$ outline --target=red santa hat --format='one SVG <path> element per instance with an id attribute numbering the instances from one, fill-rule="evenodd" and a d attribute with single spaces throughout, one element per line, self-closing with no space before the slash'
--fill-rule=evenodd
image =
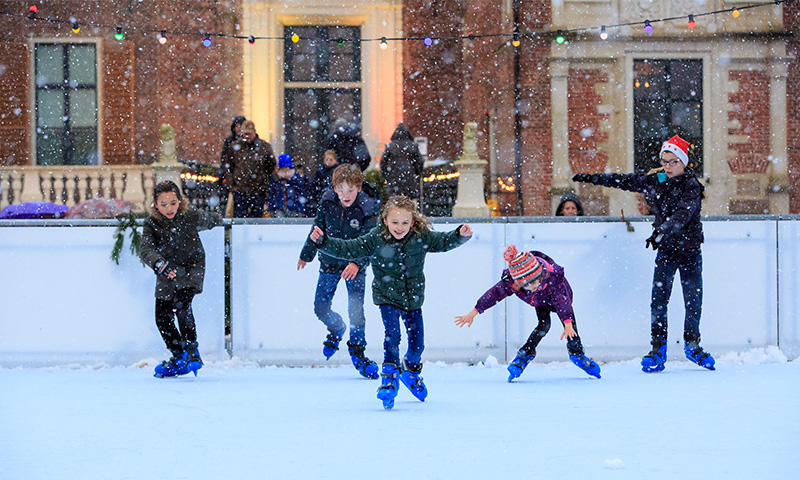
<path id="1" fill-rule="evenodd" d="M 663 144 L 659 154 L 659 157 L 666 151 L 673 153 L 686 165 L 688 165 L 688 152 L 690 144 L 688 142 L 677 135 L 675 135 Z"/>

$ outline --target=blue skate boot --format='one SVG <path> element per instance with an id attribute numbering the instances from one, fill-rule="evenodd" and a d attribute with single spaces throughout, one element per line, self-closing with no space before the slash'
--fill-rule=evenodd
<path id="1" fill-rule="evenodd" d="M 517 354 L 513 361 L 508 365 L 507 369 L 509 373 L 508 382 L 512 382 L 516 378 L 520 376 L 526 367 L 528 363 L 535 358 L 535 352 L 533 352 L 529 355 L 525 353 L 521 348 Z"/>
<path id="2" fill-rule="evenodd" d="M 185 354 L 186 352 L 187 373 L 190 372 L 197 376 L 197 372 L 203 365 L 203 363 L 199 353 L 198 346 L 197 342 L 186 343 Z"/>
<path id="3" fill-rule="evenodd" d="M 341 329 L 331 332 L 327 335 L 326 339 L 323 343 L 323 354 L 326 358 L 326 361 L 337 352 L 339 348 L 339 344 L 345 331 L 346 327 L 342 325 Z"/>
<path id="4" fill-rule="evenodd" d="M 384 363 L 382 369 L 381 376 L 382 383 L 377 392 L 377 398 L 381 400 L 385 409 L 389 410 L 389 409 L 393 408 L 395 396 L 397 396 L 399 385 L 398 379 L 400 371 L 397 365 L 390 363 Z"/>
<path id="5" fill-rule="evenodd" d="M 651 373 L 663 371 L 665 368 L 665 364 L 667 357 L 667 348 L 666 341 L 662 341 L 658 347 L 654 346 L 652 351 L 643 357 L 641 361 L 642 371 L 647 373 Z"/>
<path id="6" fill-rule="evenodd" d="M 694 363 L 704 368 L 711 370 L 715 370 L 715 359 L 701 348 L 697 342 L 685 342 L 684 351 L 687 358 Z"/>
<path id="7" fill-rule="evenodd" d="M 379 368 L 375 362 L 366 357 L 364 351 L 366 346 L 362 345 L 356 345 L 349 342 L 347 342 L 349 355 L 354 366 L 363 377 L 370 379 L 375 379 L 379 378 Z"/>
<path id="8" fill-rule="evenodd" d="M 415 397 L 422 402 L 424 402 L 428 393 L 427 389 L 420 374 L 422 369 L 422 364 L 410 365 L 404 360 L 402 370 L 400 374 L 400 379 L 404 385 L 408 388 Z"/>
<path id="9" fill-rule="evenodd" d="M 181 351 L 180 353 L 173 353 L 173 356 L 168 360 L 164 361 L 155 367 L 154 377 L 158 378 L 173 377 L 187 374 L 189 371 L 187 367 L 187 356 L 185 351 Z"/>
<path id="10" fill-rule="evenodd" d="M 589 375 L 593 376 L 597 378 L 601 378 L 600 372 L 600 368 L 596 362 L 590 358 L 586 357 L 585 354 L 574 354 L 570 356 L 570 360 L 577 366 L 583 370 Z"/>

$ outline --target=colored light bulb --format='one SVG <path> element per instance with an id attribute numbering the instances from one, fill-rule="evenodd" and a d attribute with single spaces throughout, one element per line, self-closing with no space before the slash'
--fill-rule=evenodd
<path id="1" fill-rule="evenodd" d="M 740 12 L 739 9 L 735 8 L 734 7 L 732 11 L 732 15 L 734 18 L 738 18 L 740 16 Z"/>
<path id="2" fill-rule="evenodd" d="M 209 35 L 207 33 L 203 41 L 202 42 L 203 46 L 207 48 L 211 46 L 212 43 Z"/>
<path id="3" fill-rule="evenodd" d="M 158 42 L 163 45 L 167 43 L 166 32 L 166 30 L 162 30 L 160 34 L 158 36 Z"/>
<path id="4" fill-rule="evenodd" d="M 692 14 L 689 15 L 688 25 L 689 29 L 693 29 L 696 27 L 696 23 Z"/>
<path id="5" fill-rule="evenodd" d="M 562 30 L 557 30 L 556 41 L 557 44 L 562 44 L 565 42 L 565 38 L 563 35 L 563 34 Z"/>
<path id="6" fill-rule="evenodd" d="M 382 37 L 379 45 L 382 50 L 386 50 L 388 47 L 388 45 L 386 37 Z"/>
<path id="7" fill-rule="evenodd" d="M 294 33 L 291 37 L 291 41 L 294 43 L 298 43 L 300 39 L 299 35 L 295 34 Z"/>
<path id="8" fill-rule="evenodd" d="M 253 35 L 249 35 L 251 36 L 248 36 L 248 41 L 250 44 L 254 44 L 256 39 L 255 38 Z"/>
<path id="9" fill-rule="evenodd" d="M 649 34 L 652 33 L 653 29 L 651 24 L 650 24 L 649 20 L 646 20 L 645 22 L 645 26 L 644 28 L 645 32 Z"/>
<path id="10" fill-rule="evenodd" d="M 605 40 L 608 38 L 608 34 L 605 26 L 601 26 L 600 38 L 603 40 Z"/>
<path id="11" fill-rule="evenodd" d="M 79 33 L 80 31 L 80 26 L 77 22 L 72 24 L 72 32 L 75 33 Z"/>
<path id="12" fill-rule="evenodd" d="M 424 42 L 425 45 L 427 46 L 431 46 L 433 42 L 432 38 L 430 37 L 425 37 Z"/>
<path id="13" fill-rule="evenodd" d="M 124 40 L 124 35 L 122 27 L 116 27 L 116 32 L 114 36 L 115 40 L 120 41 Z"/>

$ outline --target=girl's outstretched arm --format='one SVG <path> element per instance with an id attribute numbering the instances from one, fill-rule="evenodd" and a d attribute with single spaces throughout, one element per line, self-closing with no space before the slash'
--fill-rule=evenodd
<path id="1" fill-rule="evenodd" d="M 454 323 L 461 327 L 465 326 L 471 327 L 474 319 L 478 312 L 474 307 L 468 314 L 461 316 L 456 316 Z"/>

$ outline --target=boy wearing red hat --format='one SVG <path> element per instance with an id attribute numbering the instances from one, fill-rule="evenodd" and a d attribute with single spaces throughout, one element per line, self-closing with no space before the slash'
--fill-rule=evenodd
<path id="1" fill-rule="evenodd" d="M 600 378 L 600 368 L 592 359 L 585 356 L 582 344 L 578 335 L 572 304 L 573 292 L 564 275 L 564 269 L 544 253 L 536 251 L 518 252 L 514 245 L 509 245 L 504 252 L 504 258 L 509 264 L 509 268 L 503 271 L 499 282 L 481 296 L 473 309 L 468 314 L 456 317 L 455 323 L 460 326 L 471 326 L 476 315 L 487 310 L 508 296 L 514 295 L 536 308 L 538 324 L 509 366 L 509 382 L 520 376 L 527 365 L 536 356 L 536 347 L 549 330 L 551 325 L 550 316 L 551 312 L 556 312 L 564 327 L 561 339 L 567 338 L 567 348 L 572 362 L 590 375 Z"/>
<path id="2" fill-rule="evenodd" d="M 652 234 L 646 241 L 646 246 L 657 250 L 651 298 L 651 335 L 652 351 L 643 357 L 641 364 L 643 372 L 656 372 L 664 370 L 667 354 L 667 307 L 675 275 L 679 269 L 686 313 L 684 325 L 684 353 L 689 360 L 709 370 L 714 370 L 715 360 L 699 346 L 700 338 L 699 325 L 702 307 L 702 262 L 701 245 L 704 240 L 700 214 L 704 188 L 698 180 L 694 171 L 688 165 L 689 143 L 676 135 L 664 143 L 660 152 L 660 160 L 663 170 L 650 174 L 576 174 L 572 181 L 589 183 L 643 193 L 651 200 L 651 213 L 655 215 Z"/>

